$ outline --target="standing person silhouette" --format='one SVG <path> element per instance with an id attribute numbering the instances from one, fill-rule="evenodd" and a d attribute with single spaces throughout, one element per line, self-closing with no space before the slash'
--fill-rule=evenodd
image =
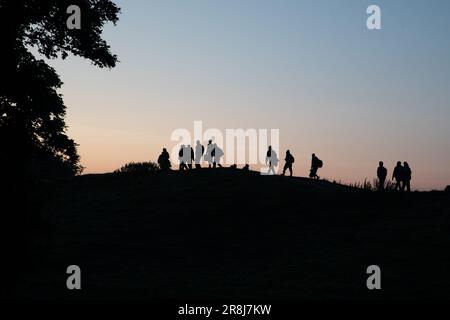
<path id="1" fill-rule="evenodd" d="M 396 181 L 396 184 L 394 189 L 397 190 L 401 191 L 402 189 L 402 185 L 404 174 L 404 169 L 400 161 L 398 161 L 396 167 L 395 167 L 393 172 L 392 179 Z"/>
<path id="2" fill-rule="evenodd" d="M 204 147 L 199 140 L 197 140 L 195 150 L 195 166 L 197 169 L 201 168 L 201 159 L 204 153 L 205 148 Z"/>
<path id="3" fill-rule="evenodd" d="M 283 170 L 282 176 L 284 176 L 287 169 L 288 170 L 289 170 L 291 178 L 293 173 L 292 170 L 292 164 L 293 164 L 295 160 L 291 153 L 290 154 L 290 150 L 287 150 L 286 153 L 285 160 L 285 164 Z"/>
<path id="4" fill-rule="evenodd" d="M 320 178 L 317 174 L 318 169 L 322 167 L 323 165 L 323 163 L 313 152 L 312 156 L 310 174 L 310 178 L 316 179 L 320 179 Z"/>
<path id="5" fill-rule="evenodd" d="M 383 191 L 385 188 L 385 183 L 387 175 L 387 170 L 384 166 L 384 165 L 383 161 L 379 161 L 379 166 L 377 170 L 378 184 L 378 189 L 379 191 Z"/>
<path id="6" fill-rule="evenodd" d="M 185 160 L 186 149 L 185 145 L 181 145 L 180 149 L 178 154 L 180 163 L 179 168 L 180 171 L 187 169 L 187 168 Z"/>
<path id="7" fill-rule="evenodd" d="M 158 163 L 160 167 L 161 171 L 169 171 L 171 166 L 169 153 L 167 152 L 166 148 L 163 148 L 163 150 L 161 154 L 159 155 L 158 159 Z"/>
<path id="8" fill-rule="evenodd" d="M 212 140 L 209 140 L 208 143 L 206 150 L 205 157 L 204 155 L 204 160 L 208 162 L 208 166 L 210 169 L 213 163 L 213 159 L 214 155 L 213 156 L 214 147 L 212 143 Z"/>
<path id="9" fill-rule="evenodd" d="M 185 162 L 186 162 L 189 169 L 191 170 L 192 168 L 192 161 L 194 161 L 194 152 L 192 147 L 190 146 L 192 145 L 187 145 L 185 150 L 186 150 L 185 158 Z"/>
<path id="10" fill-rule="evenodd" d="M 405 187 L 408 192 L 412 191 L 411 190 L 410 183 L 412 176 L 412 171 L 410 168 L 408 163 L 404 161 L 403 166 L 403 177 L 402 186 L 402 190 L 405 190 Z"/>
<path id="11" fill-rule="evenodd" d="M 268 174 L 271 175 L 275 175 L 275 167 L 278 166 L 279 160 L 277 156 L 277 154 L 274 150 L 273 151 L 271 146 L 269 146 L 266 155 L 266 166 L 268 162 L 269 163 L 269 167 Z"/>
<path id="12" fill-rule="evenodd" d="M 184 169 L 187 170 L 191 168 L 192 167 L 191 158 L 191 149 L 190 145 L 186 145 L 185 147 L 184 145 L 183 153 L 182 157 L 184 165 Z M 191 164 L 191 166 L 188 165 Z"/>

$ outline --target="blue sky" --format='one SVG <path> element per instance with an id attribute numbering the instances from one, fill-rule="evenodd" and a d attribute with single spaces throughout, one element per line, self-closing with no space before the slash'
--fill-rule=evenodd
<path id="1" fill-rule="evenodd" d="M 80 145 L 82 160 L 87 172 L 103 172 L 112 170 L 128 161 L 155 160 L 162 146 L 171 147 L 170 132 L 179 127 L 192 128 L 193 120 L 203 120 L 206 127 L 229 128 L 280 128 L 282 150 L 289 148 L 296 156 L 295 175 L 307 175 L 310 153 L 317 152 L 326 164 L 322 172 L 327 178 L 351 182 L 372 179 L 379 160 L 384 160 L 390 170 L 397 160 L 409 161 L 414 172 L 413 186 L 420 189 L 441 188 L 450 183 L 450 18 L 450 1 L 365 1 L 361 0 L 277 1 L 195 1 L 115 1 L 123 9 L 118 26 L 106 26 L 104 35 L 121 62 L 114 70 L 99 70 L 83 59 L 71 57 L 65 61 L 51 61 L 66 83 L 62 89 L 68 109 L 69 132 Z M 371 4 L 380 5 L 382 15 L 382 30 L 371 31 L 366 28 L 366 7 Z"/>

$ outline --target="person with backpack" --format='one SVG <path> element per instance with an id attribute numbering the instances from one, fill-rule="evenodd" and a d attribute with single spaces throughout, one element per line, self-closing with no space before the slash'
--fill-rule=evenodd
<path id="1" fill-rule="evenodd" d="M 291 178 L 293 173 L 292 170 L 292 165 L 295 161 L 295 160 L 291 153 L 290 154 L 290 150 L 287 150 L 286 153 L 285 160 L 285 164 L 283 170 L 282 176 L 284 176 L 286 172 L 286 170 L 289 170 Z"/>
<path id="2" fill-rule="evenodd" d="M 310 178 L 316 179 L 320 179 L 320 178 L 317 174 L 318 169 L 323 167 L 323 161 L 321 160 L 313 153 L 312 156 L 311 166 L 310 173 Z"/>
<path id="3" fill-rule="evenodd" d="M 379 166 L 377 170 L 378 184 L 378 189 L 379 191 L 383 191 L 385 188 L 385 183 L 387 175 L 387 170 L 384 166 L 384 165 L 383 161 L 379 161 Z"/>
<path id="4" fill-rule="evenodd" d="M 392 179 L 396 181 L 396 184 L 394 189 L 397 190 L 401 191 L 403 190 L 402 185 L 402 183 L 404 179 L 404 169 L 400 161 L 398 161 L 396 166 L 393 171 Z"/>

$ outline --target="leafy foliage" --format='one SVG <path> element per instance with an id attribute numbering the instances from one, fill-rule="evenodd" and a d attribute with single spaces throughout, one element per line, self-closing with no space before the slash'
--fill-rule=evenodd
<path id="1" fill-rule="evenodd" d="M 95 66 L 113 68 L 118 58 L 111 53 L 108 45 L 101 37 L 102 28 L 106 22 L 117 23 L 119 8 L 109 0 L 0 0 L 0 28 L 2 32 L 2 59 L 0 59 L 1 80 L 0 87 L 0 140 L 2 151 L 0 158 L 3 166 L 15 167 L 19 171 L 31 171 L 35 174 L 43 174 L 51 176 L 70 175 L 80 173 L 82 168 L 79 164 L 79 157 L 76 143 L 67 136 L 65 120 L 66 110 L 62 97 L 57 91 L 61 87 L 62 83 L 55 70 L 42 60 L 37 60 L 29 50 L 31 46 L 48 59 L 60 57 L 64 59 L 70 54 L 76 55 L 91 60 Z M 82 13 L 82 30 L 69 30 L 65 24 L 68 16 L 66 12 L 68 5 L 79 5 Z"/>
<path id="2" fill-rule="evenodd" d="M 131 162 L 126 164 L 119 169 L 115 170 L 114 173 L 139 173 L 139 174 L 157 171 L 161 170 L 160 169 L 157 163 L 151 162 Z"/>

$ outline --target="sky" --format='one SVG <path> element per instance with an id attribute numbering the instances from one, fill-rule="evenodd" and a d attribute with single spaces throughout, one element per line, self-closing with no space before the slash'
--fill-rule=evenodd
<path id="1" fill-rule="evenodd" d="M 280 158 L 284 160 L 284 151 L 289 148 L 295 157 L 294 176 L 308 176 L 311 153 L 315 152 L 325 163 L 319 173 L 321 177 L 344 182 L 361 182 L 375 179 L 378 161 L 383 160 L 391 174 L 396 161 L 408 161 L 413 171 L 412 187 L 419 190 L 441 189 L 450 184 L 450 1 L 376 0 L 311 0 L 305 1 L 225 0 L 157 1 L 115 1 L 122 9 L 118 26 L 106 25 L 103 35 L 121 62 L 113 70 L 99 69 L 86 60 L 76 57 L 49 62 L 61 76 L 64 85 L 61 91 L 68 109 L 67 115 L 68 133 L 79 145 L 79 153 L 86 173 L 110 172 L 131 161 L 156 161 L 162 147 L 173 148 L 178 141 L 171 141 L 171 133 L 178 128 L 193 130 L 194 121 L 202 121 L 204 128 L 280 129 Z M 373 3 L 381 8 L 382 30 L 368 30 L 366 9 Z M 173 165 L 178 168 L 177 159 L 172 159 Z"/>

